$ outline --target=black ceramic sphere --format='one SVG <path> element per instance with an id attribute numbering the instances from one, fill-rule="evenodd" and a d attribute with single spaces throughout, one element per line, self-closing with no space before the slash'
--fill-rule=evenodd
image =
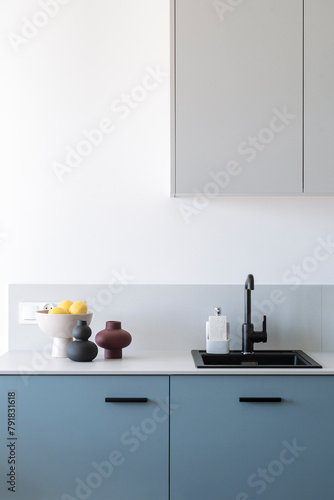
<path id="1" fill-rule="evenodd" d="M 77 320 L 77 325 L 73 328 L 72 333 L 72 334 L 75 339 L 82 340 L 88 340 L 91 335 L 92 332 L 90 328 L 87 324 L 87 320 Z"/>
<path id="2" fill-rule="evenodd" d="M 91 334 L 91 328 L 87 325 L 87 321 L 83 320 L 78 320 L 77 323 L 72 332 L 75 340 L 68 344 L 66 351 L 67 356 L 74 361 L 85 362 L 92 361 L 96 357 L 98 353 L 98 349 L 95 343 L 88 340 Z"/>
<path id="3" fill-rule="evenodd" d="M 75 340 L 68 345 L 66 351 L 67 357 L 74 361 L 85 362 L 92 361 L 96 357 L 98 353 L 98 349 L 95 343 L 88 341 Z"/>

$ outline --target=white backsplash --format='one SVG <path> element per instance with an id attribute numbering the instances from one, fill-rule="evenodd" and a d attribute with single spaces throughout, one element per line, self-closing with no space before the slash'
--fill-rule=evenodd
<path id="1" fill-rule="evenodd" d="M 65 299 L 76 300 L 86 299 L 89 307 L 95 313 L 91 324 L 93 341 L 97 332 L 104 329 L 106 320 L 118 320 L 122 322 L 122 327 L 130 332 L 133 338 L 132 344 L 126 349 L 133 351 L 155 350 L 184 351 L 195 349 L 205 349 L 205 323 L 209 315 L 213 314 L 214 307 L 219 307 L 230 323 L 230 349 L 241 349 L 241 326 L 243 322 L 244 286 L 237 285 L 125 285 L 112 288 L 107 285 L 9 285 L 9 350 L 46 350 L 52 343 L 39 329 L 37 325 L 23 325 L 18 322 L 19 303 L 26 301 L 45 301 L 58 302 Z M 311 285 L 298 287 L 267 285 L 256 285 L 252 295 L 252 320 L 257 329 L 261 329 L 263 313 L 267 315 L 268 342 L 264 344 L 257 344 L 256 349 L 284 349 L 297 348 L 311 351 L 334 350 L 334 307 L 334 286 Z"/>

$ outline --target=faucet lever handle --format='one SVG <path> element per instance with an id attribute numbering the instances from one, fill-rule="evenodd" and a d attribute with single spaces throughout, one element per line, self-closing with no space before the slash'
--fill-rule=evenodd
<path id="1" fill-rule="evenodd" d="M 267 329 L 266 315 L 264 315 L 263 318 L 262 328 L 263 338 L 264 338 L 263 342 L 267 342 L 267 331 L 266 327 Z"/>

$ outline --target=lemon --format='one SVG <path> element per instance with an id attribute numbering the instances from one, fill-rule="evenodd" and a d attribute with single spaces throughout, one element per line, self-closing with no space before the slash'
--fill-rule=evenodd
<path id="1" fill-rule="evenodd" d="M 87 306 L 85 301 L 77 301 L 70 306 L 69 311 L 72 314 L 82 314 L 87 313 Z"/>
<path id="2" fill-rule="evenodd" d="M 48 311 L 48 314 L 68 314 L 68 313 L 64 308 L 60 307 L 56 307 L 51 309 Z"/>
<path id="3" fill-rule="evenodd" d="M 63 308 L 68 314 L 69 312 L 70 307 L 73 303 L 73 302 L 69 300 L 65 300 L 61 302 L 60 302 L 58 306 L 58 307 Z"/>

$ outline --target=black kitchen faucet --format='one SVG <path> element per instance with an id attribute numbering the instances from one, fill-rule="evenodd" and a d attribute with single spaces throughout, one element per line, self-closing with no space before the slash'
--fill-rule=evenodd
<path id="1" fill-rule="evenodd" d="M 262 331 L 258 332 L 254 331 L 254 326 L 251 321 L 251 291 L 254 290 L 254 278 L 252 274 L 248 274 L 245 284 L 244 309 L 244 322 L 242 326 L 242 353 L 245 354 L 253 353 L 253 344 L 257 342 L 267 342 L 266 321 L 266 315 L 263 316 L 263 322 Z"/>

